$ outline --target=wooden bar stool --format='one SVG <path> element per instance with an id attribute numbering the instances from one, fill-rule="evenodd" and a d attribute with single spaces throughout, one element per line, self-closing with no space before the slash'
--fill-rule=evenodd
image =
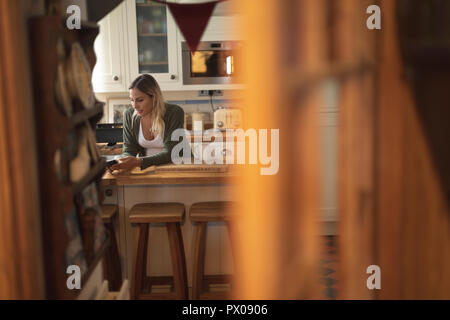
<path id="1" fill-rule="evenodd" d="M 115 234 L 114 221 L 115 217 L 118 212 L 118 205 L 101 205 L 102 215 L 102 219 L 106 228 L 110 234 L 111 238 L 111 243 L 108 249 L 105 254 L 105 258 L 103 268 L 105 274 L 105 278 L 109 281 L 111 291 L 119 291 L 122 284 L 122 276 L 121 265 L 119 255 L 118 247 Z"/>
<path id="2" fill-rule="evenodd" d="M 178 203 L 144 203 L 133 206 L 129 214 L 130 223 L 137 226 L 136 235 L 134 246 L 132 284 L 132 299 L 188 299 L 188 294 L 187 275 L 184 248 L 180 225 L 184 217 L 185 211 L 184 204 Z M 152 223 L 165 223 L 167 229 L 170 246 L 173 272 L 173 276 L 167 284 L 173 284 L 173 290 L 169 293 L 151 293 L 152 279 L 146 275 L 147 265 L 147 258 L 149 225 Z"/>
<path id="3" fill-rule="evenodd" d="M 231 283 L 231 279 L 230 275 L 213 275 L 205 276 L 204 272 L 205 262 L 206 237 L 207 223 L 210 222 L 225 222 L 231 240 L 231 234 L 230 217 L 226 215 L 227 207 L 233 203 L 231 202 L 200 202 L 192 205 L 190 209 L 190 220 L 195 223 L 194 230 L 193 249 L 194 253 L 193 260 L 193 272 L 192 295 L 192 299 L 228 299 L 231 293 L 213 292 L 209 292 L 208 287 L 211 284 L 224 284 Z"/>

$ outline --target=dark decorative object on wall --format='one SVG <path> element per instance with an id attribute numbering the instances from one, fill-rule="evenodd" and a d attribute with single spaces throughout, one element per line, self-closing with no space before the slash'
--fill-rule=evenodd
<path id="1" fill-rule="evenodd" d="M 450 115 L 450 0 L 398 0 L 397 5 L 398 27 L 401 49 L 407 74 L 412 85 L 419 114 L 438 173 L 439 178 L 446 194 L 447 201 L 450 202 L 450 150 L 449 146 L 450 136 L 450 127 L 449 123 Z"/>
<path id="2" fill-rule="evenodd" d="M 46 298 L 51 299 L 75 299 L 80 291 L 67 289 L 67 267 L 73 264 L 81 268 L 81 287 L 83 288 L 93 271 L 98 265 L 109 243 L 109 235 L 103 228 L 97 199 L 99 182 L 106 168 L 106 161 L 100 158 L 95 146 L 94 130 L 97 123 L 103 116 L 103 103 L 96 100 L 92 93 L 91 78 L 91 71 L 96 62 L 93 44 L 99 30 L 96 24 L 84 22 L 80 30 L 68 30 L 65 26 L 65 19 L 59 15 L 33 17 L 29 20 L 32 67 L 38 158 L 40 201 L 41 205 L 46 289 Z M 82 208 L 76 206 L 75 199 L 82 196 L 84 200 Z M 91 207 L 98 207 L 93 213 Z"/>
<path id="3" fill-rule="evenodd" d="M 173 16 L 191 51 L 192 52 L 196 51 L 197 47 L 206 28 L 217 3 L 228 0 L 215 0 L 199 3 L 190 2 L 178 3 L 173 1 L 159 0 L 151 0 L 155 2 L 168 5 L 169 9 Z"/>

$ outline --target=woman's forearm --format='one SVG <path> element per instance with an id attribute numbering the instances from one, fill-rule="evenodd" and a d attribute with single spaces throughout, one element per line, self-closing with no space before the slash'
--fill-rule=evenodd
<path id="1" fill-rule="evenodd" d="M 142 157 L 141 169 L 144 169 L 152 165 L 159 165 L 169 163 L 171 162 L 171 157 L 170 153 L 166 150 L 163 151 L 158 153 L 154 155 L 146 157 Z"/>

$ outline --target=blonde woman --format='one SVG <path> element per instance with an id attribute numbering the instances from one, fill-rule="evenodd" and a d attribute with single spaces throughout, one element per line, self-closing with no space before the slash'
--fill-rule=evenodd
<path id="1" fill-rule="evenodd" d="M 172 149 L 179 141 L 171 141 L 172 132 L 177 129 L 184 129 L 184 112 L 182 108 L 176 105 L 165 103 L 159 86 L 155 79 L 150 75 L 144 74 L 135 79 L 129 87 L 129 94 L 133 108 L 130 108 L 124 112 L 123 129 L 123 158 L 118 159 L 118 163 L 110 167 L 110 171 L 117 170 L 123 170 L 127 171 L 137 167 L 144 169 L 152 165 L 159 165 L 171 162 L 171 155 Z"/>

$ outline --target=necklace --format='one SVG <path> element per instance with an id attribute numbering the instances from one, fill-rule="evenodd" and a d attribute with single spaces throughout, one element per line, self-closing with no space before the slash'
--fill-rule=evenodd
<path id="1" fill-rule="evenodd" d="M 143 117 L 141 120 L 142 131 L 144 136 L 146 140 L 153 140 L 154 138 L 154 134 L 153 134 L 151 118 L 149 120 L 145 120 Z"/>

